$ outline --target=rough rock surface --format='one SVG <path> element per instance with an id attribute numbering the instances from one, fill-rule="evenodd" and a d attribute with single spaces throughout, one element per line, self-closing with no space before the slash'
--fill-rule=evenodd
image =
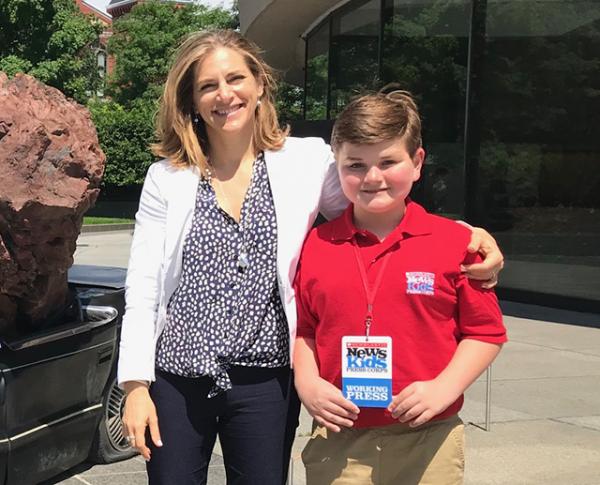
<path id="1" fill-rule="evenodd" d="M 99 146 L 95 128 L 86 109 L 63 95 L 60 91 L 49 87 L 26 75 L 17 75 L 11 81 L 0 72 L 0 333 L 12 332 L 27 328 L 44 326 L 69 305 L 67 278 L 67 271 L 73 262 L 73 256 L 84 213 L 95 203 L 104 169 L 105 157 Z"/>

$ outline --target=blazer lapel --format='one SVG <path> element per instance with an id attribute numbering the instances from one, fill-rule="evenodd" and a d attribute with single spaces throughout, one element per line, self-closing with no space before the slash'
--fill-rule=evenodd
<path id="1" fill-rule="evenodd" d="M 293 189 L 294 177 L 292 172 L 293 162 L 290 158 L 292 154 L 284 147 L 277 151 L 265 151 L 265 159 L 275 208 L 277 224 L 277 255 L 278 277 L 286 292 L 286 297 L 290 286 L 288 273 L 291 256 L 289 252 L 294 250 L 288 238 L 294 233 L 295 218 L 292 213 L 294 200 Z M 303 201 L 294 201 L 299 205 Z"/>
<path id="2" fill-rule="evenodd" d="M 166 232 L 165 251 L 167 270 L 166 274 L 175 276 L 171 281 L 166 281 L 165 291 L 167 300 L 174 290 L 179 278 L 182 263 L 183 245 L 185 238 L 189 231 L 194 213 L 199 178 L 198 169 L 192 168 L 178 171 L 171 176 L 171 184 L 169 185 L 168 212 Z"/>

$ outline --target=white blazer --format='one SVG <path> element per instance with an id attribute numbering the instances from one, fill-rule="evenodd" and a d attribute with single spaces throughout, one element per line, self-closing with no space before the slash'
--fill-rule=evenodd
<path id="1" fill-rule="evenodd" d="M 197 168 L 177 169 L 164 160 L 151 165 L 146 177 L 137 214 L 126 280 L 126 307 L 122 324 L 118 368 L 118 383 L 133 380 L 155 381 L 155 352 L 158 339 L 165 326 L 167 305 L 178 284 L 181 275 L 183 244 L 191 225 L 200 173 Z M 296 310 L 294 290 L 292 285 L 303 241 L 320 211 L 328 218 L 336 217 L 344 210 L 348 203 L 341 190 L 331 149 L 319 138 L 297 138 L 289 137 L 280 151 L 265 151 L 265 158 L 276 214 L 278 239 L 277 244 L 277 265 L 278 285 L 289 327 L 290 351 L 291 356 L 296 333 Z"/>

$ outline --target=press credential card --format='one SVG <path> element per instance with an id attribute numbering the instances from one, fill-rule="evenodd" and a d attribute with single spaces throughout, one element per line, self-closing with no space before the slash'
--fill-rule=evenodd
<path id="1" fill-rule="evenodd" d="M 367 340 L 364 336 L 344 336 L 342 340 L 341 358 L 342 364 L 342 390 L 345 397 L 360 407 L 386 407 L 391 402 L 392 394 L 392 344 L 391 337 L 381 336 L 371 337 Z"/>

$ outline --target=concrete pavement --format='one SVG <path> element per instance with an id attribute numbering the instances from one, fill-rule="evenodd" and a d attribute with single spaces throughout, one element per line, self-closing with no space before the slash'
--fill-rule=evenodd
<path id="1" fill-rule="evenodd" d="M 485 419 L 486 384 L 484 375 L 467 391 L 465 403 L 461 416 L 466 423 L 467 445 L 466 485 L 600 485 L 600 329 L 589 327 L 600 323 L 600 315 L 564 311 L 507 302 L 502 302 L 510 341 L 492 367 L 492 385 L 491 430 L 487 432 L 481 429 Z M 91 233 L 80 235 L 75 263 L 126 266 L 131 231 L 106 233 Z M 56 483 L 75 485 L 118 485 L 146 483 L 143 460 L 138 457 L 118 464 L 88 467 L 72 470 Z M 310 418 L 304 410 L 294 448 L 293 485 L 304 485 L 305 479 L 299 454 L 309 436 Z M 209 485 L 220 485 L 226 483 L 220 451 L 217 447 L 210 470 Z"/>
<path id="2" fill-rule="evenodd" d="M 133 232 L 130 230 L 125 231 L 93 232 L 80 234 L 77 243 L 77 247 L 74 256 L 75 264 L 85 264 L 106 266 L 127 267 L 132 236 Z"/>

